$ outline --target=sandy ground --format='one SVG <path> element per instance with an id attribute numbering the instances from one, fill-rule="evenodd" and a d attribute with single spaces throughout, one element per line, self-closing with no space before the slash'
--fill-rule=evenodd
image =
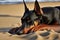
<path id="1" fill-rule="evenodd" d="M 60 40 L 60 33 L 58 33 L 52 30 L 49 32 L 48 33 L 45 29 L 44 31 L 38 31 L 34 33 L 21 35 L 12 35 L 12 37 L 9 33 L 5 32 L 7 33 L 0 33 L 0 40 Z"/>

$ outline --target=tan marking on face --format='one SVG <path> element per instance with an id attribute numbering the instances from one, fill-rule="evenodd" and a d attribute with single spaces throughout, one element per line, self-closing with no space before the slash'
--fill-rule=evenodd
<path id="1" fill-rule="evenodd" d="M 38 21 L 34 21 L 34 25 L 37 26 L 38 25 Z"/>

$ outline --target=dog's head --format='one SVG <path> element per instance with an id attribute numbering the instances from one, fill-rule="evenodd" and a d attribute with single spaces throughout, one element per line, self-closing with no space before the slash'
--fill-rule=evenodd
<path id="1" fill-rule="evenodd" d="M 37 1 L 37 0 L 35 2 L 34 9 L 33 10 L 29 10 L 28 7 L 27 7 L 25 2 L 24 1 L 24 0 L 23 1 L 25 9 L 25 10 L 24 14 L 21 19 L 22 23 L 27 22 L 31 22 L 29 21 L 36 19 L 38 16 L 35 15 L 41 15 L 43 13 Z"/>
<path id="2" fill-rule="evenodd" d="M 38 21 L 43 20 L 44 20 L 44 18 L 45 17 L 41 15 L 44 14 L 43 13 L 37 1 L 37 0 L 35 2 L 34 9 L 33 10 L 29 10 L 27 7 L 25 2 L 24 1 L 24 0 L 23 1 L 25 9 L 25 10 L 24 14 L 21 19 L 22 23 L 22 27 L 21 30 L 23 30 L 25 28 L 29 27 L 34 24 L 34 20 L 37 19 Z M 14 34 L 15 34 L 16 31 L 14 27 L 10 32 L 9 30 L 9 33 Z M 42 18 L 39 16 L 42 16 Z M 19 30 L 18 28 L 19 32 L 21 31 Z M 44 22 L 45 22 L 46 21 L 44 21 Z"/>

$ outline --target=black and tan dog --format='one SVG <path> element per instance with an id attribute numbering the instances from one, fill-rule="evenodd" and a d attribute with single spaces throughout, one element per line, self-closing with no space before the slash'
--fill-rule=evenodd
<path id="1" fill-rule="evenodd" d="M 25 27 L 26 28 L 30 28 L 31 25 L 34 25 L 34 21 L 35 19 L 39 20 L 39 24 L 44 24 L 51 25 L 55 23 L 60 24 L 60 20 L 59 22 L 60 18 L 60 15 L 59 17 L 60 13 L 60 10 L 56 7 L 46 7 L 40 8 L 39 4 L 38 4 L 37 0 L 35 2 L 34 10 L 29 10 L 26 5 L 24 1 L 24 0 L 23 1 L 25 7 L 25 11 L 23 17 L 21 18 L 22 24 L 22 26 L 18 28 L 17 29 L 16 31 L 15 29 L 17 28 L 13 29 L 12 30 L 12 31 L 10 29 L 9 33 L 14 34 L 20 34 L 20 31 L 23 31 Z M 14 30 L 15 32 L 13 33 Z M 23 33 L 22 32 L 22 34 L 23 34 Z"/>

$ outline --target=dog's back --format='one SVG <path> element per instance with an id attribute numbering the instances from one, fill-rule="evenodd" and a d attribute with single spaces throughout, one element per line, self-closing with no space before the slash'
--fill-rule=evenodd
<path id="1" fill-rule="evenodd" d="M 60 6 L 56 6 L 55 8 L 58 8 L 60 11 Z"/>

